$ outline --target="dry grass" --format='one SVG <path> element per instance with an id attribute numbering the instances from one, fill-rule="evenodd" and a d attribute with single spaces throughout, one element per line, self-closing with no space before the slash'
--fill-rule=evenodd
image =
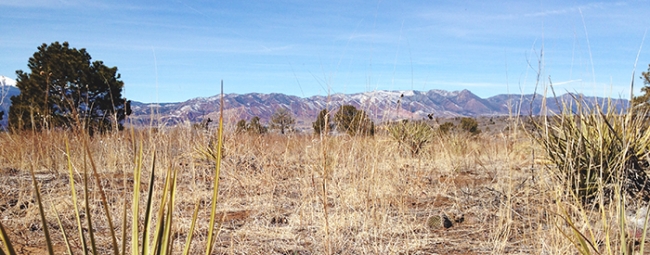
<path id="1" fill-rule="evenodd" d="M 416 156 L 401 152 L 396 142 L 382 132 L 374 137 L 333 136 L 324 140 L 310 135 L 254 135 L 226 132 L 219 193 L 218 217 L 222 222 L 213 254 L 324 254 L 328 244 L 333 254 L 482 254 L 486 253 L 565 254 L 575 253 L 575 246 L 559 231 L 569 227 L 558 215 L 568 215 L 576 226 L 590 225 L 588 217 L 583 217 L 559 185 L 554 184 L 549 172 L 532 157 L 541 153 L 526 135 L 512 127 L 507 133 L 492 132 L 473 137 L 457 134 L 436 138 Z M 216 131 L 196 130 L 189 126 L 112 133 L 93 137 L 89 146 L 102 179 L 117 233 L 122 233 L 122 212 L 125 205 L 130 209 L 136 142 L 142 141 L 145 155 L 157 154 L 156 169 L 178 169 L 178 195 L 176 201 L 173 239 L 174 251 L 181 251 L 190 227 L 193 210 L 198 202 L 200 209 L 191 254 L 202 254 L 205 246 L 215 167 L 213 161 L 198 152 L 215 143 Z M 33 167 L 42 192 L 49 226 L 59 253 L 63 253 L 62 236 L 52 206 L 57 210 L 66 233 L 74 233 L 76 226 L 67 174 L 65 140 L 70 142 L 72 163 L 77 172 L 77 185 L 82 185 L 83 139 L 63 130 L 42 133 L 0 133 L 0 221 L 9 232 L 17 252 L 24 254 L 45 252 L 45 244 L 29 172 Z M 111 253 L 109 232 L 98 194 L 90 199 L 100 253 Z M 152 161 L 150 156 L 145 156 L 141 191 L 146 193 Z M 456 222 L 449 229 L 432 223 L 430 217 L 443 215 Z M 323 201 L 322 187 L 324 163 L 329 171 L 326 189 L 327 201 Z M 325 240 L 325 206 L 328 210 L 329 240 Z M 165 176 L 158 174 L 155 185 L 162 186 Z M 80 241 L 72 239 L 73 248 L 80 250 Z M 98 190 L 91 182 L 90 190 Z M 601 217 L 595 209 L 596 220 Z"/>

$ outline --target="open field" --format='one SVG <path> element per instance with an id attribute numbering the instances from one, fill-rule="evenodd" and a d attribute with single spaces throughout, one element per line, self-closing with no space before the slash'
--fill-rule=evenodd
<path id="1" fill-rule="evenodd" d="M 235 134 L 231 125 L 226 130 L 216 217 L 222 222 L 213 254 L 571 254 L 578 253 L 571 237 L 571 226 L 603 242 L 609 232 L 612 246 L 595 244 L 597 250 L 620 250 L 612 231 L 617 227 L 597 225 L 603 211 L 581 209 L 554 180 L 550 170 L 542 164 L 543 152 L 514 121 L 503 124 L 513 126 L 505 131 L 492 130 L 476 136 L 461 133 L 439 134 L 415 157 L 382 131 L 373 137 L 326 136 L 322 137 L 304 134 L 276 135 Z M 107 197 L 116 232 L 121 240 L 124 207 L 131 208 L 136 157 L 141 147 L 144 155 L 140 207 L 143 212 L 154 155 L 156 172 L 154 201 L 159 198 L 167 169 L 178 170 L 178 196 L 175 203 L 172 235 L 174 252 L 181 251 L 188 233 L 194 207 L 198 203 L 200 207 L 191 254 L 204 254 L 215 167 L 213 159 L 200 152 L 214 146 L 216 131 L 180 126 L 176 127 L 117 132 L 90 138 L 89 147 Z M 41 189 L 47 222 L 55 244 L 56 253 L 66 252 L 56 213 L 60 216 L 63 228 L 70 237 L 73 248 L 79 253 L 81 248 L 71 198 L 65 143 L 69 140 L 71 162 L 75 171 L 77 196 L 83 197 L 83 168 L 89 168 L 89 161 L 84 159 L 83 141 L 85 137 L 62 131 L 49 131 L 41 133 L 0 133 L 0 220 L 20 254 L 38 254 L 47 252 L 29 170 L 33 169 Z M 100 254 L 109 254 L 112 250 L 107 222 L 95 184 L 90 182 L 90 209 Z M 602 214 L 616 223 L 616 210 L 607 210 Z M 127 209 L 126 228 L 130 229 L 131 209 Z M 81 214 L 82 222 L 90 215 Z"/>

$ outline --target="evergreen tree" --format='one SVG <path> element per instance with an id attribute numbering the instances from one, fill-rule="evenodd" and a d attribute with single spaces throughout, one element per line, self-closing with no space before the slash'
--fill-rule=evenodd
<path id="1" fill-rule="evenodd" d="M 281 107 L 277 109 L 271 117 L 271 128 L 275 129 L 279 129 L 281 132 L 281 134 L 285 134 L 285 130 L 292 130 L 295 123 L 295 119 L 293 117 L 291 113 L 288 109 Z"/>
<path id="2" fill-rule="evenodd" d="M 315 134 L 319 135 L 324 132 L 326 132 L 326 127 L 331 129 L 330 119 L 331 120 L 328 110 L 324 109 L 323 110 L 319 112 L 318 116 L 315 122 L 312 122 L 312 126 Z"/>
<path id="3" fill-rule="evenodd" d="M 338 129 L 347 133 L 352 136 L 357 135 L 374 135 L 374 124 L 363 110 L 359 110 L 355 107 L 351 105 L 342 105 L 339 109 L 334 118 Z"/>
<path id="4" fill-rule="evenodd" d="M 14 129 L 34 129 L 39 130 L 49 127 L 71 127 L 79 125 L 91 132 L 96 131 L 103 131 L 115 128 L 121 128 L 124 118 L 131 113 L 129 102 L 122 98 L 122 89 L 124 84 L 121 80 L 116 67 L 107 67 L 100 61 L 91 62 L 91 56 L 83 49 L 70 48 L 68 43 L 55 42 L 49 45 L 43 43 L 28 61 L 29 73 L 20 70 L 16 71 L 17 75 L 17 86 L 20 90 L 20 94 L 11 98 L 12 105 L 9 111 L 9 119 L 10 127 Z"/>
<path id="5" fill-rule="evenodd" d="M 455 128 L 454 124 L 450 122 L 445 122 L 439 126 L 439 130 L 442 134 L 446 134 L 448 133 Z"/>
<path id="6" fill-rule="evenodd" d="M 257 115 L 250 120 L 250 121 L 248 125 L 247 130 L 253 133 L 258 134 L 263 134 L 267 132 L 267 128 L 260 123 L 260 119 Z"/>
<path id="7" fill-rule="evenodd" d="M 475 135 L 481 133 L 481 131 L 478 127 L 478 123 L 475 119 L 468 117 L 462 117 L 461 120 L 460 126 L 462 130 L 464 130 L 470 133 Z"/>
<path id="8" fill-rule="evenodd" d="M 648 70 L 648 71 L 642 73 L 642 76 L 640 77 L 644 82 L 644 87 L 641 88 L 642 92 L 642 96 L 633 97 L 632 102 L 636 108 L 636 110 L 641 110 L 642 114 L 646 114 L 650 112 L 650 64 Z"/>
<path id="9" fill-rule="evenodd" d="M 239 133 L 246 131 L 248 127 L 247 126 L 246 120 L 242 119 L 238 121 L 236 125 L 236 132 Z"/>

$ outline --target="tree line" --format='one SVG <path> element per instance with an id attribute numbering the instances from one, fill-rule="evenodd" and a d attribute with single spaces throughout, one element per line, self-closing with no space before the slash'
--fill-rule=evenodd
<path id="1" fill-rule="evenodd" d="M 329 112 L 325 109 L 319 112 L 317 119 L 312 124 L 315 134 L 319 134 L 332 131 L 335 128 L 350 135 L 374 135 L 375 131 L 374 123 L 363 110 L 359 110 L 355 107 L 351 105 L 343 105 L 338 110 L 333 121 L 329 116 Z M 236 125 L 236 133 L 247 132 L 258 134 L 264 134 L 270 129 L 277 130 L 282 134 L 295 130 L 295 119 L 289 110 L 283 107 L 279 107 L 270 118 L 270 122 L 268 127 L 262 124 L 258 116 L 254 116 L 251 120 L 247 121 L 243 119 L 239 120 Z"/>

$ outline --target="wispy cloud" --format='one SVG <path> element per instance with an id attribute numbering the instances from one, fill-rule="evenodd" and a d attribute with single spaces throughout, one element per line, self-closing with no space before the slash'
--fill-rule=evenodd
<path id="1" fill-rule="evenodd" d="M 27 1 L 23 0 L 0 0 L 0 6 L 16 7 L 25 8 L 58 8 L 81 7 L 107 7 L 111 5 L 101 2 L 85 0 L 31 0 Z"/>
<path id="2" fill-rule="evenodd" d="M 583 5 L 566 7 L 566 8 L 555 9 L 524 14 L 520 16 L 527 17 L 542 17 L 562 15 L 570 13 L 577 13 L 581 11 L 585 11 L 591 9 L 604 9 L 608 5 L 613 5 L 616 3 L 609 3 L 597 2 Z"/>
<path id="3" fill-rule="evenodd" d="M 430 81 L 429 84 L 439 86 L 445 86 L 463 88 L 471 87 L 476 88 L 499 88 L 505 86 L 505 82 L 503 83 L 478 82 L 471 82 L 449 81 Z"/>
<path id="4" fill-rule="evenodd" d="M 274 47 L 273 46 L 269 47 L 262 45 L 263 50 L 262 51 L 262 52 L 269 53 L 281 52 L 293 49 L 293 45 L 278 46 Z"/>
<path id="5" fill-rule="evenodd" d="M 148 10 L 158 10 L 163 8 L 162 5 L 146 5 L 138 4 L 136 1 L 132 2 L 124 2 L 120 1 L 114 2 L 110 2 L 98 0 L 28 0 L 30 1 L 22 0 L 0 0 L 0 6 L 15 8 L 20 8 L 26 10 L 35 11 L 38 9 L 77 9 L 92 10 L 121 11 Z"/>
<path id="6" fill-rule="evenodd" d="M 573 84 L 578 82 L 582 82 L 582 79 L 573 79 L 575 80 L 570 80 L 558 82 L 553 82 L 553 86 L 559 86 Z"/>
<path id="7" fill-rule="evenodd" d="M 65 1 L 38 0 L 27 1 L 21 0 L 1 0 L 0 2 L 0 6 L 20 7 L 24 8 L 33 7 L 49 8 L 50 7 L 60 6 L 62 4 L 69 4 L 69 2 Z"/>

